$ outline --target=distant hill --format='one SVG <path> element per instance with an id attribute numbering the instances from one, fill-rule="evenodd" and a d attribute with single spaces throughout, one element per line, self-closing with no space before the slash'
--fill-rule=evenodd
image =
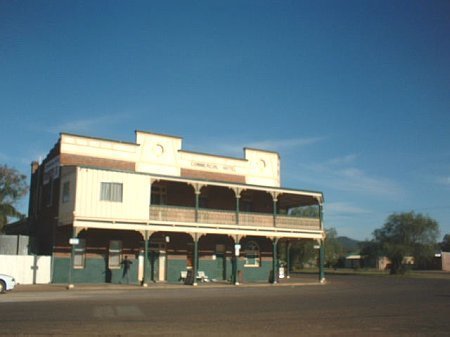
<path id="1" fill-rule="evenodd" d="M 341 237 L 337 237 L 337 241 L 342 245 L 345 251 L 350 252 L 355 252 L 359 250 L 359 247 L 360 241 L 352 239 L 348 237 L 344 236 L 339 236 Z"/>

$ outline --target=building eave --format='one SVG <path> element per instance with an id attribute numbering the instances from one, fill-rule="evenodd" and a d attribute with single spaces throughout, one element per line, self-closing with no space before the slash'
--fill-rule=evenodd
<path id="1" fill-rule="evenodd" d="M 148 176 L 151 178 L 158 179 L 181 182 L 190 183 L 203 183 L 216 186 L 229 187 L 233 188 L 234 187 L 244 189 L 250 189 L 263 191 L 268 192 L 288 193 L 293 194 L 305 196 L 306 195 L 315 198 L 319 198 L 323 202 L 324 200 L 323 193 L 318 191 L 301 190 L 279 187 L 265 186 L 261 185 L 245 184 L 212 180 L 195 178 L 187 178 L 164 175 L 142 172 L 97 167 L 93 166 L 76 166 L 81 168 L 103 170 L 103 171 L 120 172 L 131 174 L 136 174 Z"/>

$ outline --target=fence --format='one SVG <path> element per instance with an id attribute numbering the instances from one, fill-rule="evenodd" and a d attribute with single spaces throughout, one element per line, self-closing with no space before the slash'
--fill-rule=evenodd
<path id="1" fill-rule="evenodd" d="M 6 274 L 14 277 L 17 283 L 22 284 L 46 284 L 51 282 L 51 264 L 52 258 L 51 256 L 21 255 L 0 255 L 0 273 Z"/>
<path id="2" fill-rule="evenodd" d="M 27 255 L 33 252 L 34 246 L 34 241 L 35 241 L 32 237 L 20 235 L 0 235 L 0 255 Z"/>
<path id="3" fill-rule="evenodd" d="M 442 270 L 445 271 L 450 271 L 450 252 L 443 252 L 441 253 L 442 265 Z"/>

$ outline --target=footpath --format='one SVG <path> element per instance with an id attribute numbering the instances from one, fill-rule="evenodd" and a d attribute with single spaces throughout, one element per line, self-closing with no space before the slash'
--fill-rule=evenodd
<path id="1" fill-rule="evenodd" d="M 58 292 L 77 291 L 128 290 L 126 291 L 161 289 L 193 289 L 216 288 L 243 287 L 243 288 L 262 287 L 308 286 L 323 285 L 319 282 L 316 274 L 300 273 L 292 275 L 290 279 L 280 279 L 277 284 L 272 284 L 267 282 L 251 283 L 242 283 L 235 285 L 225 281 L 213 282 L 198 282 L 198 286 L 186 285 L 182 283 L 149 282 L 147 287 L 144 287 L 139 284 L 112 284 L 108 283 L 90 284 L 74 284 L 74 288 L 68 289 L 68 284 L 40 284 L 26 285 L 18 284 L 13 291 L 22 293 L 31 292 Z M 445 279 L 450 281 L 450 272 L 436 271 L 415 271 L 405 275 L 395 276 L 391 276 L 386 273 L 374 273 L 361 271 L 337 270 L 330 271 L 326 274 L 332 278 L 349 276 L 382 277 L 388 277 L 430 279 Z M 325 284 L 330 282 L 329 278 Z"/>
<path id="2" fill-rule="evenodd" d="M 111 284 L 107 283 L 95 284 L 74 284 L 74 288 L 68 289 L 68 284 L 39 284 L 25 285 L 19 284 L 14 288 L 13 292 L 52 292 L 75 291 L 88 291 L 111 290 L 124 290 L 131 291 L 135 290 L 170 289 L 192 289 L 217 288 L 240 287 L 274 287 L 297 286 L 306 286 L 323 285 L 318 281 L 317 277 L 307 277 L 284 279 L 280 280 L 278 283 L 274 284 L 266 282 L 254 283 L 241 283 L 238 285 L 234 285 L 227 282 L 199 282 L 197 286 L 189 285 L 185 285 L 182 283 L 150 282 L 147 287 L 144 287 L 139 284 Z"/>

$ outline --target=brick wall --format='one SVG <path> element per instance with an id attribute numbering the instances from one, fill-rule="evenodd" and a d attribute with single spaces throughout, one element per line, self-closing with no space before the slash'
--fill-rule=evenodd
<path id="1" fill-rule="evenodd" d="M 442 270 L 445 271 L 450 271 L 450 252 L 442 252 Z"/>
<path id="2" fill-rule="evenodd" d="M 60 154 L 60 161 L 61 165 L 71 166 L 69 165 L 78 166 L 89 166 L 105 168 L 124 170 L 135 171 L 135 163 L 126 161 L 106 159 L 86 156 L 82 156 L 64 153 Z"/>
<path id="3" fill-rule="evenodd" d="M 246 183 L 245 176 L 219 173 L 201 171 L 197 170 L 183 169 L 182 167 L 181 172 L 181 176 L 187 178 L 188 178 L 211 180 L 228 182 L 241 183 Z"/>

